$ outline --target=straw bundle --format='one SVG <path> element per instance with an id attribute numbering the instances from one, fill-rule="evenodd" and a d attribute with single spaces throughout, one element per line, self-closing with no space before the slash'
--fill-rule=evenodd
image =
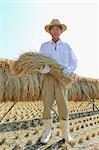
<path id="1" fill-rule="evenodd" d="M 1 62 L 0 60 L 0 102 L 4 102 L 11 101 L 15 102 L 20 101 L 30 101 L 41 100 L 42 83 L 42 79 L 43 79 L 41 74 L 36 72 L 34 73 L 25 73 L 24 75 L 18 76 L 13 76 L 11 72 L 10 64 L 14 63 L 11 61 L 6 60 L 2 60 Z M 79 77 L 77 81 L 72 84 L 68 90 L 69 101 L 86 101 L 87 99 L 86 95 L 82 92 L 82 87 L 86 93 L 93 99 L 99 99 L 99 80 L 97 79 L 87 78 L 83 77 Z"/>
<path id="2" fill-rule="evenodd" d="M 4 99 L 5 85 L 7 80 L 10 75 L 10 70 L 9 63 L 11 62 L 13 62 L 7 59 L 0 59 L 0 102 L 3 102 L 4 100 Z"/>
<path id="3" fill-rule="evenodd" d="M 40 97 L 40 88 L 36 74 L 26 73 L 28 74 L 23 75 L 25 76 L 18 77 L 14 76 L 10 76 L 10 77 L 7 81 L 5 87 L 4 97 L 4 101 L 11 101 L 15 102 L 22 101 L 29 101 L 38 100 Z"/>
<path id="4" fill-rule="evenodd" d="M 34 98 L 35 100 L 39 99 L 40 91 L 39 81 L 36 72 L 35 74 L 29 73 L 26 74 L 20 77 L 14 76 L 13 77 L 12 71 L 10 66 L 12 65 L 13 61 L 7 60 L 8 59 L 4 59 L 0 60 L 0 102 L 4 102 L 11 101 L 15 102 L 20 101 L 33 101 Z"/>
<path id="5" fill-rule="evenodd" d="M 37 75 L 37 73 L 28 73 L 24 75 L 25 81 L 26 79 L 26 84 L 23 90 L 27 91 L 27 99 L 26 97 L 27 101 L 29 101 L 38 100 L 40 97 L 40 88 L 39 81 Z M 22 76 L 21 79 L 23 78 Z"/>
<path id="6" fill-rule="evenodd" d="M 95 79 L 89 78 L 81 77 L 81 80 L 79 77 L 79 80 L 72 84 L 72 85 L 69 89 L 68 91 L 69 95 L 69 101 L 73 100 L 74 101 L 86 101 L 88 99 L 86 95 L 87 93 L 88 97 L 89 95 L 91 99 L 97 99 L 98 101 L 99 97 L 99 79 Z"/>
<path id="7" fill-rule="evenodd" d="M 5 103 L 7 101 L 13 101 L 14 102 L 15 101 L 16 102 L 20 100 L 20 94 L 21 96 L 20 89 L 20 81 L 18 77 L 16 77 L 10 76 L 7 81 L 5 85 L 4 99 Z"/>
<path id="8" fill-rule="evenodd" d="M 45 66 L 46 64 L 50 66 L 51 67 L 52 67 L 51 71 L 50 72 L 51 75 L 58 79 L 61 84 L 66 88 L 68 87 L 68 85 L 76 80 L 77 80 L 77 76 L 76 75 L 73 77 L 69 77 L 68 75 L 68 77 L 63 75 L 62 70 L 63 69 L 61 65 L 59 65 L 56 61 L 51 58 L 45 56 L 39 53 L 29 52 L 27 52 L 23 54 L 19 57 L 19 59 L 13 63 L 12 68 L 14 72 L 14 74 L 20 76 L 28 72 L 38 72 L 41 67 L 41 66 Z"/>
<path id="9" fill-rule="evenodd" d="M 13 62 L 12 61 L 7 59 L 1 59 L 0 62 L 0 69 L 5 82 L 6 82 L 7 78 L 11 75 L 10 66 L 9 64 Z"/>
<path id="10" fill-rule="evenodd" d="M 4 101 L 3 100 L 4 88 L 4 81 L 1 70 L 0 68 L 0 102 Z"/>

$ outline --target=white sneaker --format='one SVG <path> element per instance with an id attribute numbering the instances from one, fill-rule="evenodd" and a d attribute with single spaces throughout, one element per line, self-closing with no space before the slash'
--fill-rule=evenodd
<path id="1" fill-rule="evenodd" d="M 40 141 L 42 144 L 46 144 L 49 140 L 51 136 L 51 119 L 48 119 L 44 120 L 44 131 L 42 137 Z"/>

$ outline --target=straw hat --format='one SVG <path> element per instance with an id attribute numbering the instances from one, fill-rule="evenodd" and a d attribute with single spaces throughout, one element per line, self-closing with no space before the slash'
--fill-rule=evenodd
<path id="1" fill-rule="evenodd" d="M 46 32 L 50 33 L 49 30 L 52 26 L 57 25 L 61 27 L 63 33 L 67 28 L 67 26 L 63 24 L 62 25 L 58 19 L 53 19 L 50 24 L 46 25 L 45 28 Z"/>

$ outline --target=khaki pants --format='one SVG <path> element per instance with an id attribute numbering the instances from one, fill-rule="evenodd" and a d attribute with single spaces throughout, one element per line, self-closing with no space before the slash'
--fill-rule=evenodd
<path id="1" fill-rule="evenodd" d="M 66 120 L 66 122 L 69 118 L 68 105 L 68 91 L 66 91 L 58 81 L 56 78 L 49 74 L 45 74 L 43 79 L 42 86 L 43 86 L 42 89 L 42 94 L 44 109 L 43 115 L 43 119 L 51 119 L 51 112 L 54 102 L 55 98 L 56 99 L 56 103 L 58 107 L 59 116 L 60 120 Z"/>

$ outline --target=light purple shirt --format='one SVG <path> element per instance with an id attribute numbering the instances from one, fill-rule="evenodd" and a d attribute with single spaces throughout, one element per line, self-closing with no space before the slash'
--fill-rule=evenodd
<path id="1" fill-rule="evenodd" d="M 58 64 L 59 63 L 63 68 L 67 68 L 72 70 L 73 72 L 77 66 L 77 59 L 69 44 L 65 43 L 67 42 L 61 42 L 63 41 L 59 40 L 55 43 L 52 39 L 51 41 L 46 42 L 42 44 L 39 52 L 44 55 L 52 58 L 56 60 Z"/>

